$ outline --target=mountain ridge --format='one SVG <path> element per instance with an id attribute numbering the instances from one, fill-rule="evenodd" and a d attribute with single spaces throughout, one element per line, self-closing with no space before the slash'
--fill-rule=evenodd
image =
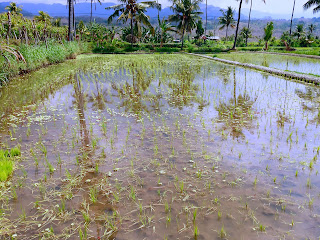
<path id="1" fill-rule="evenodd" d="M 39 10 L 46 12 L 51 16 L 56 17 L 66 17 L 68 14 L 68 10 L 66 5 L 57 3 L 52 4 L 38 3 L 19 3 L 18 6 L 22 6 L 24 15 L 37 15 Z M 116 4 L 118 3 L 104 3 L 100 4 L 94 4 L 93 16 L 96 17 L 106 18 L 112 14 L 112 10 L 105 10 L 105 8 Z M 75 4 L 75 12 L 76 16 L 90 16 L 90 3 L 83 2 Z M 223 8 L 212 6 L 214 5 L 208 5 L 208 19 L 211 20 L 219 17 L 222 15 L 220 10 Z M 252 10 L 252 17 L 257 19 L 272 18 L 276 16 L 279 20 L 281 17 L 279 16 Z M 161 18 L 166 17 L 172 13 L 170 7 L 166 7 L 161 10 L 159 14 Z M 157 18 L 158 11 L 154 9 L 148 9 L 147 11 L 149 16 L 152 18 Z M 248 10 L 244 8 L 241 17 L 242 20 L 247 20 Z M 8 2 L 0 3 L 0 12 L 5 12 L 4 7 L 10 4 Z M 201 12 L 205 13 L 205 4 L 200 4 Z M 202 13 L 202 18 L 205 19 L 205 14 Z M 235 19 L 237 15 L 237 11 L 235 11 Z"/>

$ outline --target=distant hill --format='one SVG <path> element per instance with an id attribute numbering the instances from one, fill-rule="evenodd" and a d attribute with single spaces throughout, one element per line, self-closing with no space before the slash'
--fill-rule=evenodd
<path id="1" fill-rule="evenodd" d="M 5 7 L 9 5 L 9 2 L 3 2 L 5 3 L 0 3 L 0 13 L 5 12 L 6 12 Z M 30 16 L 34 15 L 32 13 L 25 10 L 23 10 L 22 13 L 24 16 Z"/>
<path id="2" fill-rule="evenodd" d="M 262 37 L 264 28 L 269 21 L 274 21 L 274 36 L 280 37 L 283 31 L 289 31 L 290 21 L 279 15 L 274 15 L 267 13 L 252 10 L 252 22 L 251 26 L 254 36 Z M 62 24 L 66 25 L 68 12 L 67 6 L 62 4 L 48 4 L 18 3 L 18 6 L 22 5 L 24 15 L 27 16 L 38 15 L 38 11 L 41 10 L 47 12 L 50 16 L 57 17 L 62 17 Z M 221 17 L 221 8 L 210 5 L 208 5 L 208 24 L 207 29 L 214 31 L 216 35 L 223 36 L 225 35 L 225 30 L 219 30 L 218 17 Z M 110 10 L 105 10 L 106 7 L 114 5 L 116 3 L 103 3 L 102 5 L 96 4 L 93 13 L 96 22 L 106 24 L 106 19 L 114 11 Z M 82 19 L 85 23 L 89 22 L 90 10 L 90 3 L 89 2 L 79 3 L 75 4 L 76 21 L 78 22 Z M 315 33 L 318 37 L 320 34 L 320 18 L 296 18 L 293 22 L 293 30 L 295 30 L 296 25 L 302 23 L 306 26 L 312 23 L 317 27 Z M 157 19 L 158 11 L 155 9 L 148 9 L 147 13 L 151 18 L 151 24 L 157 24 Z M 243 9 L 241 19 L 240 28 L 247 26 L 248 13 L 248 9 Z M 168 16 L 173 13 L 169 7 L 164 7 L 159 13 L 161 19 Z M 9 2 L 0 3 L 0 12 L 5 12 L 4 7 L 9 5 Z M 201 11 L 205 13 L 205 4 L 200 4 Z M 229 28 L 229 35 L 234 33 L 234 29 Z M 123 26 L 123 24 L 114 22 L 115 26 Z M 204 13 L 202 16 L 204 22 L 205 17 Z M 237 13 L 235 11 L 235 18 L 237 17 Z M 277 20 L 271 20 L 273 19 L 279 19 Z"/>
<path id="3" fill-rule="evenodd" d="M 66 17 L 68 14 L 68 10 L 66 5 L 60 4 L 48 4 L 42 3 L 38 4 L 32 3 L 18 3 L 19 6 L 22 5 L 25 15 L 37 15 L 40 10 L 47 12 L 50 16 L 57 17 Z M 94 7 L 93 16 L 97 17 L 106 18 L 112 14 L 113 10 L 105 10 L 105 8 L 116 4 L 117 3 L 104 3 L 100 4 L 96 4 Z M 79 3 L 75 4 L 75 12 L 77 17 L 86 16 L 90 15 L 90 2 L 85 2 L 83 3 Z M 220 8 L 208 4 L 208 19 L 212 19 L 217 18 L 221 16 Z M 161 10 L 159 14 L 161 18 L 169 16 L 172 12 L 169 7 L 166 7 Z M 147 11 L 149 16 L 154 19 L 157 18 L 158 11 L 155 9 L 148 9 Z M 10 4 L 8 2 L 3 2 L 0 6 L 4 6 L 0 10 L 0 12 L 5 12 L 4 7 Z M 202 12 L 205 12 L 205 3 L 200 5 Z M 242 15 L 242 19 L 247 19 L 247 15 Z M 203 19 L 206 17 L 203 13 Z"/>

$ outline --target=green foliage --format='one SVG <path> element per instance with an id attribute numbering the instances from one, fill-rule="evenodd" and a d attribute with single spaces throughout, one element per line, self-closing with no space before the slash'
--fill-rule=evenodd
<path id="1" fill-rule="evenodd" d="M 271 39 L 273 34 L 274 25 L 273 22 L 269 22 L 265 28 L 264 29 L 264 36 L 263 38 L 265 42 L 265 50 L 268 50 L 268 43 Z"/>
<path id="2" fill-rule="evenodd" d="M 26 62 L 21 62 L 14 61 L 14 56 L 10 56 L 9 54 L 6 54 L 6 58 L 10 59 L 10 64 L 8 64 L 4 61 L 0 61 L 0 74 L 3 74 L 7 78 L 12 77 L 22 72 L 28 72 L 39 68 L 45 65 L 63 62 L 65 60 L 71 58 L 75 58 L 76 55 L 82 52 L 87 52 L 89 48 L 89 43 L 69 42 L 65 42 L 62 44 L 52 41 L 51 41 L 47 43 L 47 46 L 44 44 L 38 45 L 28 45 L 22 44 L 18 49 L 24 58 Z"/>
<path id="3" fill-rule="evenodd" d="M 21 154 L 21 152 L 19 148 L 17 147 L 13 148 L 10 151 L 6 150 L 5 151 L 1 149 L 0 150 L 0 181 L 5 181 L 12 175 L 14 168 L 14 160 L 13 162 L 14 157 L 20 156 Z"/>
<path id="4" fill-rule="evenodd" d="M 248 38 L 252 38 L 252 33 L 250 28 L 248 29 L 247 27 L 243 27 L 241 30 L 239 35 L 237 39 L 237 46 L 242 46 L 243 48 L 246 44 L 246 39 Z"/>
<path id="5" fill-rule="evenodd" d="M 197 22 L 200 18 L 200 14 L 202 14 L 203 13 L 198 10 L 200 10 L 200 6 L 199 5 L 201 1 L 199 0 L 176 0 L 178 1 L 173 1 L 173 4 L 171 8 L 174 13 L 173 15 L 170 15 L 168 19 L 169 21 L 177 23 L 176 27 L 180 32 L 182 36 L 182 42 L 181 49 L 183 48 L 184 38 L 185 31 L 186 32 L 190 32 L 197 26 Z"/>
<path id="6" fill-rule="evenodd" d="M 235 24 L 234 16 L 234 12 L 231 7 L 230 5 L 226 11 L 220 10 L 223 16 L 219 17 L 219 24 L 221 25 L 220 30 L 226 28 L 226 40 L 228 37 L 228 30 L 229 26 L 233 28 L 235 28 Z"/>
<path id="7" fill-rule="evenodd" d="M 141 29 L 142 24 L 148 27 L 152 33 L 154 33 L 154 29 L 150 22 L 150 17 L 145 14 L 147 8 L 156 8 L 161 11 L 161 5 L 154 1 L 142 2 L 139 3 L 133 0 L 120 0 L 121 4 L 120 4 L 105 8 L 108 9 L 113 9 L 114 13 L 110 15 L 108 19 L 108 23 L 111 23 L 116 17 L 118 21 L 123 21 L 123 23 L 130 21 L 130 32 L 134 35 L 129 39 L 132 44 L 134 42 L 133 39 L 134 36 L 141 37 L 142 33 L 142 27 Z M 133 34 L 133 28 L 136 28 L 136 33 L 138 34 Z"/>
<path id="8" fill-rule="evenodd" d="M 204 33 L 204 29 L 202 23 L 202 21 L 200 20 L 198 20 L 196 28 L 196 34 L 197 38 L 201 37 Z"/>

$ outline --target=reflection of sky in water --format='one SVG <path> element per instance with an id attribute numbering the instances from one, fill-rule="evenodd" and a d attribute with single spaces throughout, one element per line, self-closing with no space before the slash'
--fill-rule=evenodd
<path id="1" fill-rule="evenodd" d="M 191 116 L 197 111 L 205 121 L 209 122 L 213 120 L 219 122 L 220 130 L 231 131 L 234 124 L 244 138 L 254 143 L 254 149 L 262 150 L 262 145 L 270 147 L 271 128 L 274 133 L 279 131 L 279 120 L 285 119 L 283 133 L 277 135 L 278 148 L 285 154 L 293 155 L 292 161 L 300 162 L 295 156 L 301 157 L 301 151 L 304 159 L 312 158 L 312 149 L 317 147 L 317 138 L 313 135 L 317 128 L 313 120 L 317 119 L 318 111 L 308 111 L 302 107 L 307 106 L 309 110 L 313 107 L 317 107 L 318 101 L 316 97 L 308 98 L 306 85 L 294 82 L 287 81 L 277 77 L 266 74 L 207 61 L 204 61 L 200 68 L 187 64 L 183 68 L 168 64 L 163 70 L 145 69 L 137 64 L 132 70 L 118 69 L 111 73 L 91 74 L 93 73 L 80 74 L 86 101 L 86 115 L 90 115 L 92 111 L 114 109 L 121 112 L 126 112 L 131 114 L 148 113 L 152 115 L 157 114 L 166 114 L 169 119 L 174 119 L 176 113 L 181 113 Z M 69 85 L 60 90 L 59 97 L 51 97 L 51 104 L 56 104 L 61 99 L 68 99 L 69 109 L 74 108 L 73 97 L 73 87 Z M 289 149 L 286 142 L 288 135 L 294 131 L 300 140 L 294 149 Z M 219 109 L 222 105 L 227 109 L 223 117 L 219 116 Z M 310 88 L 315 96 L 320 96 L 317 88 Z M 308 141 L 309 151 L 303 151 L 305 141 Z M 94 104 L 99 95 L 103 104 Z M 240 109 L 242 117 L 237 119 L 236 112 Z M 248 154 L 253 156 L 255 150 Z M 309 123 L 307 128 L 305 127 L 307 120 Z M 228 111 L 234 111 L 231 116 Z M 240 121 L 246 122 L 242 125 Z M 245 96 L 245 101 L 241 101 Z"/>
<path id="2" fill-rule="evenodd" d="M 83 141 L 82 149 L 86 149 L 85 135 L 92 131 L 94 137 L 101 137 L 99 145 L 105 147 L 106 152 L 111 152 L 109 140 L 114 133 L 114 124 L 117 124 L 117 138 L 115 138 L 115 149 L 124 149 L 128 148 L 125 142 L 128 126 L 132 126 L 130 137 L 139 142 L 142 127 L 140 117 L 144 119 L 147 133 L 151 131 L 154 123 L 156 128 L 163 129 L 163 118 L 167 127 L 172 127 L 177 120 L 181 129 L 172 128 L 177 137 L 173 139 L 176 149 L 185 148 L 179 142 L 182 130 L 187 130 L 187 138 L 190 134 L 206 144 L 208 152 L 223 159 L 221 165 L 236 165 L 237 169 L 228 169 L 228 171 L 248 170 L 248 178 L 267 179 L 264 184 L 271 188 L 277 187 L 278 196 L 286 197 L 289 190 L 293 190 L 292 197 L 303 201 L 307 200 L 306 194 L 311 189 L 306 189 L 306 182 L 309 177 L 313 185 L 311 195 L 316 198 L 320 184 L 316 172 L 320 169 L 318 164 L 314 164 L 314 170 L 308 169 L 308 164 L 314 156 L 320 141 L 317 120 L 319 120 L 320 92 L 318 87 L 285 80 L 275 76 L 187 56 L 174 56 L 168 55 L 160 56 L 127 56 L 119 57 L 107 56 L 99 58 L 93 66 L 107 65 L 109 61 L 113 63 L 112 69 L 85 70 L 79 66 L 76 77 L 73 73 L 65 83 L 47 96 L 42 94 L 41 89 L 33 93 L 34 100 L 42 106 L 42 111 L 37 110 L 34 115 L 55 115 L 56 122 L 44 123 L 50 133 L 42 137 L 49 144 L 63 137 L 61 156 L 64 160 L 63 152 L 76 150 L 70 150 L 69 134 L 63 135 L 63 129 L 68 129 L 72 135 L 79 136 L 78 132 L 82 132 L 79 142 Z M 139 148 L 141 160 L 150 160 L 144 152 L 153 148 L 152 139 L 146 135 L 145 144 L 146 148 Z M 106 122 L 107 132 L 106 137 L 102 135 L 102 122 Z M 171 134 L 161 130 L 157 134 L 172 138 Z M 193 147 L 202 147 L 202 143 L 192 141 Z M 24 84 L 39 80 L 33 77 L 32 79 L 25 79 Z M 250 186 L 238 186 L 246 191 L 253 186 L 250 181 Z M 14 106 L 20 103 L 18 97 L 16 102 L 12 100 L 10 104 Z M 181 155 L 177 154 L 175 161 L 179 164 Z M 56 156 L 49 155 L 49 160 L 56 161 Z M 190 156 L 186 155 L 182 159 L 185 164 Z M 300 178 L 295 178 L 295 172 L 298 168 Z M 27 139 L 23 130 L 22 144 Z M 278 185 L 272 182 L 276 176 Z M 40 128 L 36 123 L 30 127 Z M 315 208 L 315 213 L 319 214 L 319 208 Z M 212 132 L 209 140 L 208 130 Z M 266 165 L 270 171 L 266 174 Z M 316 223 L 307 223 L 308 227 Z M 292 143 L 288 138 L 291 133 Z M 127 161 L 120 164 L 127 166 Z M 45 112 L 43 106 L 48 107 Z"/>
<path id="3" fill-rule="evenodd" d="M 285 70 L 311 74 L 320 75 L 320 61 L 316 59 L 280 55 L 264 54 L 248 53 L 244 54 L 241 53 L 237 54 L 231 54 L 219 55 L 220 58 L 222 58 L 236 61 L 254 64 L 261 65 L 267 67 L 276 68 L 281 70 Z"/>

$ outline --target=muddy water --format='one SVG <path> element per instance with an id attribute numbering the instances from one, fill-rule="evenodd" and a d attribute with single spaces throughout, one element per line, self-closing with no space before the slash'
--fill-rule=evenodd
<path id="1" fill-rule="evenodd" d="M 309 74 L 320 75 L 320 61 L 316 59 L 312 59 L 308 58 L 291 56 L 282 55 L 251 53 L 237 53 L 233 54 L 222 54 L 218 57 L 225 59 L 245 63 L 249 63 L 278 69 L 286 71 L 291 71 L 299 73 L 304 73 Z"/>
<path id="2" fill-rule="evenodd" d="M 22 157 L 16 164 L 16 170 L 10 181 L 1 185 L 1 203 L 3 216 L 0 220 L 0 233 L 4 239 L 59 239 L 305 239 L 316 239 L 320 236 L 319 223 L 319 167 L 318 163 L 320 140 L 319 122 L 320 90 L 316 87 L 289 81 L 269 75 L 217 63 L 195 57 L 179 55 L 98 56 L 79 56 L 74 60 L 39 71 L 15 80 L 1 92 L 0 99 L 1 120 L 0 139 L 2 148 L 21 145 Z"/>

